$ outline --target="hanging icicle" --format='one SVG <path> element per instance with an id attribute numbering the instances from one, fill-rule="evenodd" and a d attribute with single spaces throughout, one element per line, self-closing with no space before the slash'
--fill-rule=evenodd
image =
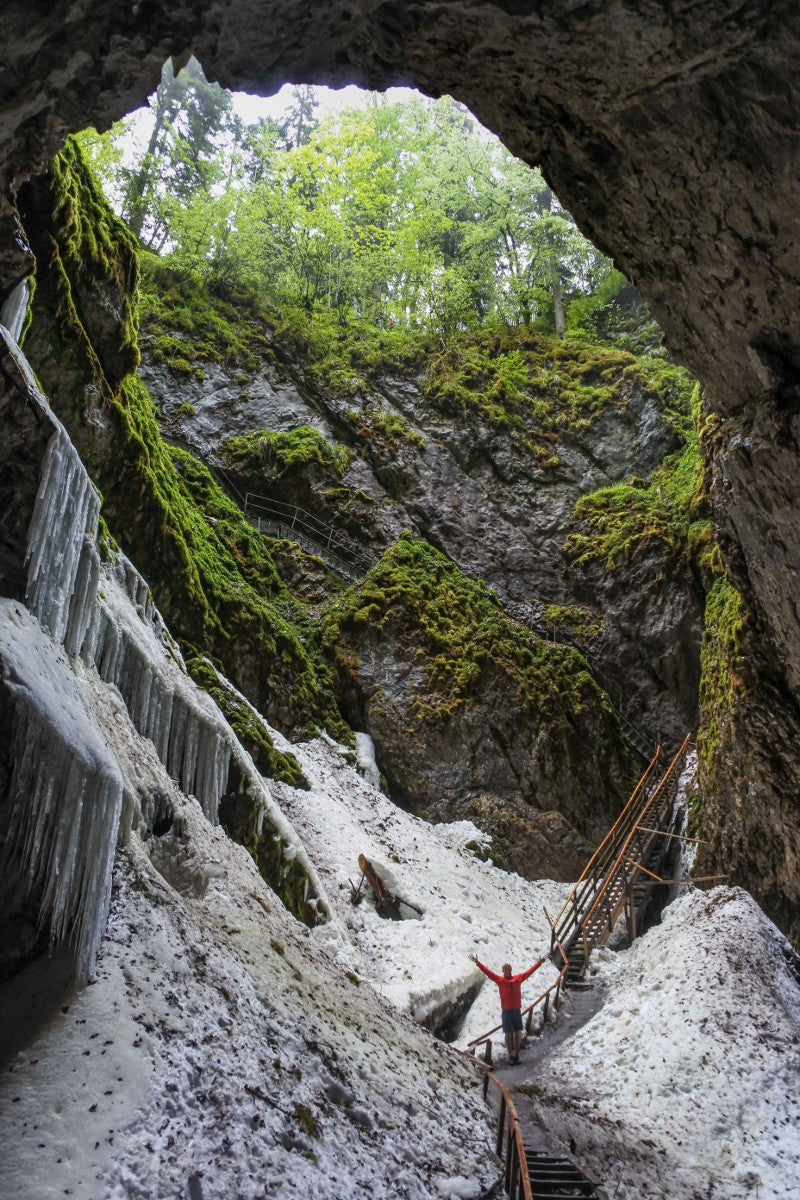
<path id="1" fill-rule="evenodd" d="M 90 978 L 108 910 L 112 868 L 123 798 L 123 781 L 119 766 L 84 698 L 66 655 L 45 633 L 36 619 L 18 602 L 2 599 L 0 603 L 0 677 L 12 707 L 12 774 L 9 787 L 9 814 L 2 869 L 20 869 L 34 898 L 38 898 L 40 926 L 49 924 L 51 946 L 69 940 L 75 945 L 78 976 Z"/>

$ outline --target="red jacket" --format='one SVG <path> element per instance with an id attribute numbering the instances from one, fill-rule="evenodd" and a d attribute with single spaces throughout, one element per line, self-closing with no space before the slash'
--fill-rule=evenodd
<path id="1" fill-rule="evenodd" d="M 545 960 L 541 959 L 526 971 L 508 978 L 504 976 L 495 974 L 479 961 L 476 963 L 484 974 L 498 985 L 500 991 L 501 1007 L 503 1011 L 510 1009 L 521 1009 L 521 983 L 537 970 Z"/>

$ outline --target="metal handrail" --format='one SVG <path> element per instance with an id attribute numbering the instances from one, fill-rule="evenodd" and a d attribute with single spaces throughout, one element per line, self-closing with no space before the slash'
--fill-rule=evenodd
<path id="1" fill-rule="evenodd" d="M 368 556 L 353 550 L 352 546 L 342 538 L 333 526 L 327 525 L 297 506 L 248 492 L 245 498 L 244 512 L 247 519 L 260 522 L 264 520 L 279 527 L 280 535 L 302 544 L 303 537 L 317 555 L 339 571 L 343 562 L 362 573 L 366 573 L 374 563 Z"/>
<path id="2" fill-rule="evenodd" d="M 638 827 L 652 809 L 660 795 L 665 791 L 667 784 L 674 776 L 676 768 L 685 755 L 689 741 L 688 734 L 664 775 L 644 805 L 620 848 L 613 866 L 607 875 L 591 907 L 581 922 L 581 927 L 583 931 L 585 952 L 592 948 L 587 946 L 586 929 L 591 924 L 600 903 L 612 885 L 618 882 L 627 865 L 631 843 L 635 837 Z M 648 837 L 648 845 L 652 842 L 654 835 Z M 624 883 L 625 887 L 629 881 L 625 877 Z"/>
<path id="3" fill-rule="evenodd" d="M 273 511 L 287 517 L 312 531 L 327 543 L 331 541 L 336 533 L 335 527 L 319 519 L 299 506 L 290 504 L 265 495 L 248 492 L 245 495 L 245 508 L 250 507 Z"/>
<path id="4" fill-rule="evenodd" d="M 467 1051 L 459 1051 L 471 1064 L 484 1072 L 484 1098 L 486 1098 L 490 1082 L 500 1093 L 495 1151 L 504 1169 L 504 1189 L 510 1200 L 534 1200 L 529 1176 L 520 1120 L 509 1091 L 491 1070 L 491 1059 L 483 1060 Z"/>

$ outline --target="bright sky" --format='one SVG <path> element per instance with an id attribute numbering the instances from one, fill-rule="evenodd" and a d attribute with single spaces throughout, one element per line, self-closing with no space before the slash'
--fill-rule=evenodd
<path id="1" fill-rule="evenodd" d="M 291 93 L 292 84 L 287 83 L 273 96 L 266 98 L 242 92 L 234 92 L 234 107 L 239 116 L 247 123 L 254 123 L 261 117 L 271 116 L 276 117 L 292 104 Z M 341 89 L 334 89 L 324 86 L 315 86 L 315 93 L 322 112 L 333 109 L 365 105 L 370 93 L 361 89 L 353 84 Z M 387 96 L 394 101 L 406 100 L 416 93 L 413 89 L 401 87 L 387 89 Z"/>

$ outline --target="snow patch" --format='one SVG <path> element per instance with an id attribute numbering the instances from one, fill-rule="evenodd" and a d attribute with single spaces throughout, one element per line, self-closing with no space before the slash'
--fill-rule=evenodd
<path id="1" fill-rule="evenodd" d="M 691 1200 L 698 1195 L 723 1200 L 788 1197 L 800 1177 L 800 1105 L 796 1088 L 800 1062 L 800 990 L 787 969 L 782 951 L 786 941 L 744 890 L 718 887 L 709 892 L 692 892 L 669 905 L 661 922 L 620 955 L 602 951 L 591 959 L 608 991 L 604 1005 L 595 1017 L 548 1058 L 545 1085 L 550 1098 L 537 1105 L 544 1124 L 578 1139 L 583 1167 L 608 1179 L 620 1200 L 662 1195 L 674 1200 Z"/>
<path id="2" fill-rule="evenodd" d="M 497 968 L 510 959 L 520 971 L 550 951 L 550 928 L 543 907 L 552 913 L 561 908 L 570 886 L 547 880 L 527 881 L 501 870 L 474 853 L 486 854 L 491 841 L 468 821 L 434 826 L 398 808 L 346 763 L 344 749 L 324 739 L 292 746 L 276 731 L 270 730 L 277 746 L 291 749 L 311 786 L 308 792 L 275 782 L 273 794 L 300 834 L 321 877 L 334 912 L 360 954 L 364 971 L 394 1006 L 421 1021 L 439 1024 L 462 1005 L 467 994 L 478 993 L 465 1015 L 457 1040 L 460 1046 L 499 1023 L 499 994 L 467 957 L 474 952 Z M 395 894 L 423 910 L 417 921 L 384 921 L 377 915 L 367 884 L 365 899 L 355 908 L 351 902 L 351 881 L 359 879 L 358 854 L 363 853 Z M 534 1000 L 558 975 L 548 960 L 525 986 L 522 1002 Z"/>

